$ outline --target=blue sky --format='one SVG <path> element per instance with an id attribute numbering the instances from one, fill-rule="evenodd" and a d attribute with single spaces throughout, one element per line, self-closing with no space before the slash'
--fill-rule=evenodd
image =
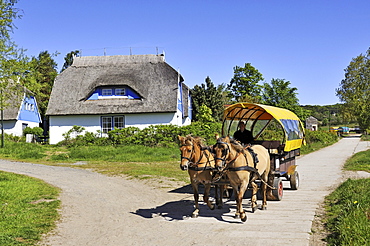
<path id="1" fill-rule="evenodd" d="M 39 0 L 35 1 L 19 0 L 17 7 L 23 10 L 23 18 L 14 22 L 17 27 L 12 38 L 19 46 L 27 50 L 27 56 L 36 56 L 43 50 L 60 53 L 55 59 L 61 69 L 65 55 L 72 50 L 81 50 L 83 55 L 125 55 L 134 54 L 153 54 L 165 52 L 166 61 L 183 75 L 186 84 L 191 88 L 204 82 L 206 77 L 210 77 L 214 84 L 229 83 L 233 75 L 233 67 L 250 63 L 262 73 L 267 83 L 273 78 L 285 79 L 291 82 L 291 86 L 297 88 L 299 101 L 302 105 L 325 105 L 338 103 L 339 99 L 334 94 L 344 76 L 344 70 L 353 58 L 365 52 L 370 46 L 370 1 L 366 0 L 234 0 L 104 0 Z"/>

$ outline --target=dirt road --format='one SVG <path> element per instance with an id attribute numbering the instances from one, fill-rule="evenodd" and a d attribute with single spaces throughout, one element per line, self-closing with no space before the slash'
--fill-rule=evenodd
<path id="1" fill-rule="evenodd" d="M 41 165 L 0 160 L 0 170 L 22 174 L 38 178 L 62 189 L 61 197 L 62 205 L 61 213 L 62 217 L 56 230 L 45 238 L 41 245 L 100 245 L 203 245 L 309 245 L 311 226 L 315 211 L 319 204 L 324 198 L 342 179 L 341 167 L 347 158 L 357 151 L 365 150 L 370 145 L 366 142 L 360 142 L 358 138 L 347 138 L 342 140 L 334 145 L 311 154 L 299 158 L 297 162 L 301 180 L 300 189 L 296 191 L 285 189 L 283 200 L 279 202 L 268 201 L 268 210 L 264 211 L 258 210 L 254 214 L 250 213 L 249 201 L 244 200 L 248 218 L 247 222 L 243 223 L 233 218 L 235 210 L 235 201 L 227 200 L 223 209 L 211 211 L 202 203 L 200 215 L 196 220 L 187 217 L 193 209 L 193 197 L 188 186 L 183 186 L 160 188 L 139 181 L 116 177 L 109 177 L 90 171 L 70 168 Z"/>

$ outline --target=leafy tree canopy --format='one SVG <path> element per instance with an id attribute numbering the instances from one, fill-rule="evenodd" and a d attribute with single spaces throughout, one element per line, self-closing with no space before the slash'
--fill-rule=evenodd
<path id="1" fill-rule="evenodd" d="M 61 72 L 62 72 L 74 63 L 73 62 L 74 57 L 79 57 L 80 55 L 80 51 L 78 50 L 74 50 L 76 51 L 72 51 L 67 54 L 64 59 L 65 61 L 62 68 Z"/>
<path id="2" fill-rule="evenodd" d="M 207 122 L 215 122 L 215 120 L 212 116 L 212 110 L 205 105 L 203 103 L 200 107 L 199 111 L 197 115 L 199 122 L 209 123 Z"/>
<path id="3" fill-rule="evenodd" d="M 10 35 L 16 27 L 14 26 L 13 21 L 17 19 L 22 17 L 19 13 L 21 11 L 13 6 L 18 2 L 15 0 L 0 0 L 0 89 L 2 93 L 0 95 L 0 106 L 1 110 L 2 110 L 9 106 L 9 99 L 12 95 L 16 94 L 20 91 L 16 84 L 19 78 L 24 75 L 27 69 L 26 63 L 27 59 L 24 55 L 24 49 L 18 49 L 16 44 L 12 40 Z"/>
<path id="4" fill-rule="evenodd" d="M 236 102 L 246 101 L 249 102 L 254 102 L 256 103 L 261 101 L 261 94 L 262 86 L 258 83 L 264 80 L 264 79 L 261 73 L 249 63 L 245 63 L 244 67 L 240 67 L 238 66 L 234 67 L 234 75 L 227 87 L 230 92 L 230 97 Z"/>
<path id="5" fill-rule="evenodd" d="M 0 39 L 3 40 L 9 40 L 10 38 L 10 33 L 12 33 L 14 28 L 16 28 L 12 20 L 19 19 L 23 16 L 20 14 L 20 10 L 14 7 L 15 5 L 18 1 L 16 0 L 0 0 Z"/>
<path id="6" fill-rule="evenodd" d="M 343 103 L 344 101 L 344 110 L 348 113 L 350 113 L 355 116 L 359 124 L 360 128 L 365 129 L 369 129 L 370 127 L 370 83 L 370 47 L 365 54 L 361 54 L 353 59 L 345 70 L 345 78 L 341 81 L 340 86 L 336 91 L 336 94 Z"/>
<path id="7" fill-rule="evenodd" d="M 52 59 L 58 55 L 58 53 L 51 54 L 47 51 L 42 51 L 37 57 L 33 57 L 29 63 L 30 72 L 24 81 L 24 84 L 27 88 L 35 93 L 39 108 L 41 116 L 44 117 L 45 115 L 51 92 L 54 82 L 54 80 L 58 73 L 57 70 L 57 63 Z"/>
<path id="8" fill-rule="evenodd" d="M 201 106 L 204 105 L 208 107 L 211 111 L 211 116 L 216 120 L 221 120 L 223 115 L 223 107 L 225 100 L 223 94 L 223 85 L 215 86 L 209 77 L 205 78 L 205 83 L 203 83 L 199 86 L 197 85 L 191 90 L 193 114 L 195 120 L 199 120 L 198 115 L 201 110 Z"/>
<path id="9" fill-rule="evenodd" d="M 272 84 L 264 83 L 263 88 L 262 99 L 262 103 L 268 105 L 274 106 L 287 109 L 295 113 L 301 120 L 305 120 L 310 114 L 310 111 L 305 109 L 300 106 L 298 97 L 297 88 L 295 87 L 290 87 L 290 82 L 283 79 L 276 79 L 272 78 L 271 83 Z"/>

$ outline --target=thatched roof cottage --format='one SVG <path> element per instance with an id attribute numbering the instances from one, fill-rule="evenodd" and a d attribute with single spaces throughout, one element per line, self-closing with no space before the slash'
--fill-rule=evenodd
<path id="1" fill-rule="evenodd" d="M 163 55 L 130 55 L 128 56 L 103 56 L 75 57 L 73 64 L 56 77 L 52 91 L 46 114 L 50 121 L 50 143 L 54 144 L 64 139 L 62 135 L 75 125 L 82 126 L 88 131 L 95 132 L 99 129 L 103 134 L 113 129 L 133 126 L 144 128 L 150 125 L 163 124 L 172 124 L 180 126 L 190 124 L 191 118 L 189 89 L 183 82 L 183 77 L 174 69 L 166 63 Z"/>
<path id="2" fill-rule="evenodd" d="M 3 126 L 5 134 L 11 134 L 17 136 L 23 136 L 23 130 L 27 127 L 39 127 L 41 122 L 41 116 L 40 116 L 36 100 L 33 93 L 29 90 L 24 87 L 16 84 L 11 91 L 7 91 L 3 96 L 7 97 L 7 98 L 3 112 Z"/>

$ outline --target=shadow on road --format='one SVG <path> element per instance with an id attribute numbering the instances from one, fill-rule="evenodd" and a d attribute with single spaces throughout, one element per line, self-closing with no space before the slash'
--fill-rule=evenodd
<path id="1" fill-rule="evenodd" d="M 159 217 L 163 217 L 166 221 L 177 221 L 191 219 L 191 215 L 193 211 L 194 207 L 194 201 L 190 200 L 181 200 L 179 201 L 172 201 L 156 207 L 147 209 L 139 209 L 132 213 L 148 219 Z M 201 203 L 199 205 L 200 208 L 199 217 L 206 218 L 214 218 L 221 221 L 226 221 L 222 218 L 224 214 L 230 212 L 230 209 L 235 209 L 235 206 L 232 204 L 224 204 L 223 208 L 219 209 L 215 208 L 214 210 L 210 210 L 205 204 Z"/>
<path id="2" fill-rule="evenodd" d="M 142 217 L 148 219 L 152 219 L 160 217 L 168 221 L 180 221 L 189 219 L 192 220 L 197 220 L 190 217 L 194 209 L 194 201 L 191 195 L 191 198 L 177 201 L 172 201 L 156 207 L 154 208 L 142 209 L 138 209 L 134 212 L 131 213 Z M 203 197 L 204 187 L 201 185 L 199 188 L 200 197 L 199 208 L 200 206 L 199 218 L 214 218 L 217 220 L 229 223 L 243 223 L 238 219 L 234 219 L 234 212 L 236 211 L 236 207 L 235 200 L 233 196 L 230 199 L 226 198 L 223 199 L 224 203 L 222 209 L 215 208 L 214 210 L 209 209 L 207 205 L 203 201 Z M 193 193 L 191 185 L 186 185 L 175 189 L 168 192 L 173 193 L 187 194 L 192 195 Z M 251 207 L 250 203 L 251 191 L 247 191 L 245 195 L 243 201 L 243 207 L 247 213 L 251 213 Z M 214 192 L 212 188 L 211 195 L 214 202 Z"/>

